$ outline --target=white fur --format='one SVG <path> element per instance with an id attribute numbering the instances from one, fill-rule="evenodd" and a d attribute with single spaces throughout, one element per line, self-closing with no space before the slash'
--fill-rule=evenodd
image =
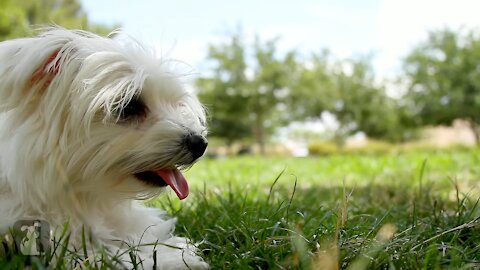
<path id="1" fill-rule="evenodd" d="M 135 178 L 132 173 L 148 169 L 177 166 L 192 163 L 191 154 L 179 146 L 183 135 L 190 133 L 206 135 L 204 110 L 194 95 L 186 91 L 164 61 L 159 61 L 153 53 L 138 43 L 129 46 L 121 45 L 111 39 L 97 36 L 87 32 L 53 28 L 37 37 L 0 42 L 0 232 L 5 232 L 16 220 L 33 218 L 46 220 L 58 232 L 68 220 L 72 237 L 71 246 L 79 247 L 83 224 L 90 230 L 97 245 L 106 247 L 113 253 L 125 251 L 129 246 L 156 243 L 158 269 L 205 269 L 209 266 L 195 254 L 196 249 L 187 239 L 173 236 L 175 219 L 164 219 L 162 211 L 146 208 L 135 200 L 157 196 L 164 188 L 150 186 Z M 119 123 L 117 112 L 135 96 L 140 96 L 149 110 L 145 119 L 137 122 Z M 138 247 L 138 258 L 143 260 L 144 269 L 151 269 L 154 245 Z M 173 248 L 163 244 L 180 247 Z M 123 258 L 128 259 L 128 253 Z"/>

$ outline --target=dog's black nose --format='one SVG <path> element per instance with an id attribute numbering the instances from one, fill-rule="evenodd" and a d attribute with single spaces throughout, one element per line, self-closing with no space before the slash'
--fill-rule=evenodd
<path id="1" fill-rule="evenodd" d="M 200 135 L 193 134 L 189 134 L 184 138 L 184 142 L 187 148 L 191 153 L 193 158 L 193 160 L 195 160 L 202 156 L 207 148 L 208 142 L 206 138 Z"/>

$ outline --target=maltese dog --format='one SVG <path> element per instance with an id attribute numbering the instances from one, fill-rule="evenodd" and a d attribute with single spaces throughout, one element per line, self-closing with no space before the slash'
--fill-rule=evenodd
<path id="1" fill-rule="evenodd" d="M 51 227 L 55 238 L 67 223 L 70 236 L 69 248 L 79 250 L 82 246 L 82 235 L 86 230 L 92 237 L 92 251 L 103 249 L 120 257 L 123 267 L 130 268 L 135 261 L 146 269 L 204 269 L 210 268 L 197 253 L 196 247 L 190 240 L 172 235 L 176 220 L 166 218 L 162 211 L 145 207 L 137 200 L 154 197 L 167 188 L 172 189 L 181 200 L 189 195 L 188 183 L 181 171 L 189 167 L 204 154 L 207 146 L 204 108 L 193 94 L 187 91 L 166 61 L 156 60 L 155 53 L 136 42 L 122 43 L 87 32 L 52 28 L 36 37 L 11 40 L 0 43 L 0 232 L 6 233 L 18 220 L 45 220 Z"/>

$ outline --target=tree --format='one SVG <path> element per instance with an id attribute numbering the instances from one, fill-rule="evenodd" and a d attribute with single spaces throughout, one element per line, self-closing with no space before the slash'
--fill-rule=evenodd
<path id="1" fill-rule="evenodd" d="M 83 10 L 78 0 L 24 0 L 20 1 L 8 0 L 0 0 L 0 41 L 34 34 L 32 28 L 44 25 L 56 24 L 66 28 L 73 28 L 82 29 L 102 34 L 108 34 L 113 28 L 97 24 L 93 24 L 89 22 L 87 14 Z"/>
<path id="2" fill-rule="evenodd" d="M 294 120 L 306 120 L 320 117 L 323 112 L 329 112 L 335 116 L 340 125 L 334 137 L 340 145 L 348 135 L 361 131 L 374 138 L 380 138 L 395 141 L 405 140 L 408 136 L 409 129 L 404 128 L 404 124 L 408 118 L 400 102 L 388 96 L 383 85 L 376 82 L 370 57 L 357 58 L 345 60 L 335 60 L 327 50 L 302 59 L 293 51 L 282 54 L 278 53 L 276 48 L 277 40 L 262 41 L 257 38 L 252 46 L 246 46 L 241 35 L 235 34 L 227 43 L 210 46 L 208 58 L 213 64 L 212 76 L 197 80 L 200 98 L 207 106 L 211 114 L 210 135 L 223 138 L 230 144 L 241 139 L 253 137 L 263 152 L 266 140 L 277 128 Z"/>
<path id="3" fill-rule="evenodd" d="M 361 131 L 371 138 L 386 139 L 392 141 L 400 141 L 405 139 L 407 130 L 401 124 L 401 118 L 402 112 L 396 100 L 388 96 L 384 85 L 375 82 L 375 75 L 369 58 L 360 58 L 341 62 L 335 72 L 336 84 L 336 88 L 333 94 L 334 100 L 332 111 L 341 125 L 340 131 L 348 135 Z M 345 68 L 345 63 L 348 68 Z"/>
<path id="4" fill-rule="evenodd" d="M 261 152 L 264 153 L 265 149 L 266 138 L 279 126 L 292 120 L 291 108 L 288 107 L 289 103 L 288 100 L 291 93 L 290 83 L 297 64 L 295 58 L 295 52 L 289 52 L 282 57 L 277 56 L 276 45 L 277 39 L 270 40 L 263 44 L 257 37 L 254 47 L 254 58 L 255 62 L 254 75 L 251 81 L 249 107 L 252 130 L 256 141 L 260 147 Z"/>
<path id="5" fill-rule="evenodd" d="M 349 136 L 359 131 L 364 132 L 368 137 L 386 139 L 392 141 L 398 141 L 406 139 L 408 135 L 403 123 L 405 116 L 402 109 L 399 105 L 398 101 L 388 96 L 383 85 L 375 82 L 375 76 L 369 57 L 358 58 L 343 60 L 334 60 L 326 50 L 318 55 L 313 55 L 308 65 L 304 66 L 299 80 L 293 93 L 297 94 L 299 100 L 303 99 L 305 117 L 310 118 L 320 117 L 323 112 L 328 112 L 334 115 L 339 124 L 339 128 L 335 132 L 335 139 L 340 145 Z"/>
<path id="6" fill-rule="evenodd" d="M 247 105 L 249 97 L 249 82 L 245 76 L 247 67 L 245 56 L 245 46 L 240 35 L 234 35 L 228 43 L 215 46 L 211 45 L 209 49 L 208 57 L 215 65 L 213 68 L 213 75 L 209 78 L 198 78 L 197 85 L 200 90 L 199 97 L 208 108 L 210 119 L 209 127 L 211 136 L 217 137 L 225 139 L 227 145 L 230 145 L 236 141 L 251 136 L 251 132 L 250 123 L 248 117 L 248 109 Z"/>
<path id="7" fill-rule="evenodd" d="M 254 137 L 255 141 L 260 147 L 261 152 L 264 153 L 266 140 L 279 124 L 288 120 L 289 115 L 287 106 L 289 93 L 288 85 L 291 71 L 296 67 L 294 53 L 290 52 L 282 57 L 277 56 L 276 45 L 276 40 L 271 40 L 263 43 L 257 38 L 252 47 L 248 47 L 240 34 L 234 34 L 227 43 L 223 44 L 210 46 L 208 58 L 214 64 L 212 77 L 206 78 L 201 78 L 197 81 L 197 85 L 200 90 L 199 96 L 211 113 L 211 121 L 210 125 L 211 135 L 223 138 L 230 144 L 243 138 Z"/>
<path id="8" fill-rule="evenodd" d="M 446 29 L 429 33 L 429 39 L 416 47 L 405 59 L 404 67 L 406 75 L 409 81 L 409 90 L 407 95 L 411 109 L 418 116 L 417 124 L 450 124 L 453 120 L 461 118 L 467 120 L 475 136 L 477 144 L 480 142 L 480 37 L 477 31 L 454 31 Z"/>

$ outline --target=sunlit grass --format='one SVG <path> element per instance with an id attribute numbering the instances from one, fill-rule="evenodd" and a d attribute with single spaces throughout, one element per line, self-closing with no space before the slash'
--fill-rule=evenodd
<path id="1" fill-rule="evenodd" d="M 477 203 L 480 185 L 479 150 L 450 151 L 446 150 L 370 156 L 352 155 L 341 155 L 318 158 L 278 158 L 244 157 L 201 161 L 186 174 L 193 188 L 193 196 L 181 204 L 172 197 L 168 202 L 158 200 L 155 204 L 167 209 L 179 217 L 179 231 L 203 243 L 204 257 L 217 269 L 308 269 L 312 268 L 329 269 L 405 269 L 468 268 L 480 266 L 480 239 L 478 218 L 480 213 Z"/>
<path id="2" fill-rule="evenodd" d="M 191 187 L 191 195 L 184 201 L 180 201 L 171 193 L 146 203 L 151 206 L 163 208 L 172 216 L 178 217 L 177 234 L 188 237 L 199 243 L 200 255 L 216 269 L 471 269 L 480 266 L 480 210 L 478 204 L 480 189 L 480 153 L 478 149 L 419 151 L 380 155 L 336 155 L 325 157 L 291 158 L 246 156 L 217 159 L 204 159 L 187 171 L 186 176 Z M 68 258 L 60 259 L 66 266 L 61 268 L 70 269 L 80 265 L 87 269 L 107 269 L 116 258 L 107 258 L 95 264 L 84 263 L 81 249 L 77 254 L 68 251 Z M 32 263 L 32 269 L 51 269 L 61 267 L 57 263 L 45 261 Z M 21 257 L 0 258 L 0 265 L 25 265 Z M 7 263 L 12 260 L 17 260 L 17 264 Z"/>
<path id="3" fill-rule="evenodd" d="M 205 159 L 198 163 L 186 173 L 190 185 L 194 188 L 201 188 L 205 185 L 209 188 L 224 188 L 231 185 L 268 187 L 277 174 L 285 170 L 284 174 L 278 183 L 279 185 L 290 186 L 296 178 L 300 187 L 306 187 L 319 185 L 325 187 L 341 187 L 345 184 L 349 186 L 378 184 L 382 185 L 399 183 L 417 185 L 419 184 L 419 174 L 425 161 L 423 181 L 449 185 L 453 179 L 470 184 L 476 185 L 480 172 L 480 150 L 449 151 L 445 150 L 423 152 L 411 152 L 382 155 L 336 155 L 324 157 L 315 157 L 297 158 L 248 156 L 217 159 Z"/>

